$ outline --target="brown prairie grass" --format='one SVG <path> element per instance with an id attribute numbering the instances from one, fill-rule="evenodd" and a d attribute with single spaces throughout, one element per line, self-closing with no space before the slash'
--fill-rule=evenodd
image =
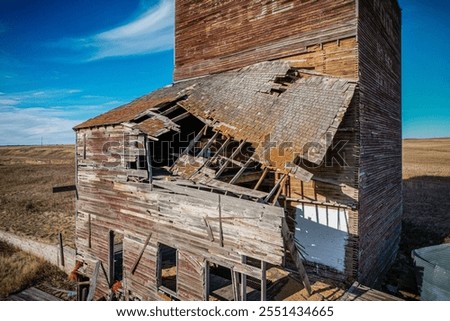
<path id="1" fill-rule="evenodd" d="M 52 265 L 44 260 L 22 251 L 6 243 L 0 241 L 0 299 L 5 298 L 10 295 L 18 292 L 32 286 L 40 288 L 63 288 L 67 289 L 75 287 L 67 279 L 67 275 L 56 267 Z"/>
<path id="2" fill-rule="evenodd" d="M 52 187 L 63 185 L 74 185 L 74 178 L 73 146 L 65 146 L 37 147 L 0 147 L 0 228 L 13 233 L 31 238 L 53 243 L 57 242 L 57 237 L 59 232 L 63 233 L 65 244 L 73 246 L 75 223 L 74 207 L 75 193 L 71 192 L 52 194 Z"/>

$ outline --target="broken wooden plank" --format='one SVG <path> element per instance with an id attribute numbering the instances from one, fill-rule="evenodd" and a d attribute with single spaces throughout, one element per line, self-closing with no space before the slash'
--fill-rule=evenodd
<path id="1" fill-rule="evenodd" d="M 216 174 L 215 178 L 217 179 L 227 168 L 231 160 L 233 160 L 240 152 L 243 146 L 244 146 L 246 142 L 247 141 L 243 140 L 232 154 L 228 160 L 223 164 Z"/>
<path id="2" fill-rule="evenodd" d="M 91 301 L 93 300 L 97 284 L 97 280 L 100 267 L 100 261 L 97 261 L 91 278 L 90 277 L 90 282 L 89 291 L 87 296 L 86 301 Z"/>
<path id="3" fill-rule="evenodd" d="M 265 196 L 264 202 L 268 202 L 270 199 L 280 187 L 281 184 L 284 180 L 287 175 L 288 174 L 283 174 L 283 176 L 279 179 L 275 185 L 266 197 Z"/>
<path id="4" fill-rule="evenodd" d="M 266 192 L 259 191 L 250 189 L 245 187 L 234 185 L 214 179 L 210 179 L 205 177 L 197 177 L 193 180 L 209 187 L 213 187 L 223 191 L 231 192 L 237 195 L 245 195 L 251 198 L 258 199 L 263 198 L 267 196 Z"/>
<path id="5" fill-rule="evenodd" d="M 179 156 L 179 158 L 184 155 L 187 155 L 192 148 L 194 148 L 195 145 L 198 141 L 204 134 L 204 132 L 208 127 L 208 125 L 205 125 L 199 133 L 192 139 L 187 147 L 183 151 Z M 170 171 L 172 171 L 174 167 L 177 162 L 176 162 L 171 166 Z"/>
<path id="6" fill-rule="evenodd" d="M 229 183 L 229 184 L 233 184 L 236 183 L 239 178 L 249 166 L 252 162 L 254 160 L 250 157 L 246 162 L 235 175 L 231 180 Z"/>
<path id="7" fill-rule="evenodd" d="M 269 169 L 270 168 L 266 167 L 263 172 L 257 183 L 253 189 L 255 190 L 259 190 L 258 189 L 261 185 L 267 175 L 269 171 Z"/>
<path id="8" fill-rule="evenodd" d="M 60 262 L 61 266 L 65 267 L 64 247 L 63 242 L 63 237 L 61 231 L 59 234 L 59 242 L 60 258 Z"/>
<path id="9" fill-rule="evenodd" d="M 219 132 L 215 132 L 214 134 L 208 141 L 202 149 L 197 156 L 198 157 L 205 157 L 204 155 L 211 145 L 216 139 L 219 134 Z"/>
<path id="10" fill-rule="evenodd" d="M 282 233 L 286 247 L 287 247 L 302 279 L 303 284 L 305 287 L 309 295 L 311 295 L 312 291 L 310 283 L 300 255 L 297 248 L 292 234 L 289 230 L 287 224 L 285 220 L 283 220 L 282 229 Z"/>
<path id="11" fill-rule="evenodd" d="M 272 204 L 273 205 L 275 205 L 276 204 L 281 193 L 283 189 L 283 184 L 284 186 L 286 179 L 287 181 L 288 176 L 285 176 L 282 180 L 280 184 L 280 187 L 279 187 L 277 192 L 275 196 L 274 197 Z"/>
<path id="12" fill-rule="evenodd" d="M 230 143 L 231 139 L 229 136 L 225 141 L 220 147 L 214 155 L 210 158 L 195 172 L 191 175 L 191 177 L 198 172 L 201 168 L 206 167 L 208 167 L 223 151 L 228 145 Z"/>
<path id="13" fill-rule="evenodd" d="M 171 120 L 175 123 L 185 118 L 186 118 L 191 115 L 189 112 L 186 112 L 173 118 Z"/>
<path id="14" fill-rule="evenodd" d="M 206 217 L 203 218 L 205 224 L 208 235 L 209 238 L 212 243 L 214 240 L 214 238 L 212 230 L 210 225 Z"/>
<path id="15" fill-rule="evenodd" d="M 149 242 L 152 235 L 152 233 L 149 233 L 140 252 L 133 265 L 131 269 L 131 274 L 134 274 L 139 263 L 142 257 Z"/>
<path id="16" fill-rule="evenodd" d="M 180 108 L 181 106 L 177 104 L 175 104 L 175 105 L 171 107 L 160 113 L 160 115 L 166 116 L 176 110 Z"/>

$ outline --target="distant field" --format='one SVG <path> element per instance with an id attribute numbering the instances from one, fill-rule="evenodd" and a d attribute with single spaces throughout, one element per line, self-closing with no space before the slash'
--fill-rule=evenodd
<path id="1" fill-rule="evenodd" d="M 37 165 L 48 164 L 74 164 L 74 145 L 52 145 L 48 146 L 0 146 L 0 165 L 21 164 Z"/>
<path id="2" fill-rule="evenodd" d="M 404 179 L 420 176 L 435 176 L 450 177 L 450 138 L 445 139 L 411 140 L 405 140 L 403 144 L 403 171 Z"/>
<path id="3" fill-rule="evenodd" d="M 52 187 L 60 185 L 72 185 L 74 181 L 74 145 L 61 145 L 59 146 L 32 146 L 0 147 L 0 228 L 18 234 L 52 243 L 57 243 L 57 236 L 60 231 L 64 233 L 65 244 L 74 246 L 75 223 L 74 192 L 52 194 Z M 448 139 L 418 140 L 405 140 L 403 150 L 404 202 L 403 227 L 400 253 L 393 267 L 387 276 L 385 284 L 396 286 L 405 298 L 417 298 L 417 290 L 410 254 L 412 249 L 450 241 L 450 138 Z"/>

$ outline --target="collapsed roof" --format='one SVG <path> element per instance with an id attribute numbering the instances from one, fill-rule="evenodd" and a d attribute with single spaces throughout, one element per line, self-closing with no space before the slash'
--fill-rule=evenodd
<path id="1" fill-rule="evenodd" d="M 251 144 L 255 151 L 252 159 L 282 172 L 297 173 L 306 180 L 310 180 L 311 175 L 295 164 L 301 158 L 320 165 L 334 136 L 353 97 L 356 85 L 352 80 L 326 76 L 295 69 L 290 66 L 289 62 L 276 61 L 260 63 L 232 71 L 177 83 L 158 90 L 134 101 L 79 124 L 74 130 L 85 128 L 126 123 L 155 139 L 161 135 L 170 131 L 179 131 L 178 121 L 189 115 L 193 115 L 216 132 L 234 140 Z M 175 109 L 183 110 L 176 117 L 170 118 L 166 116 Z M 316 147 L 304 149 L 312 144 Z"/>

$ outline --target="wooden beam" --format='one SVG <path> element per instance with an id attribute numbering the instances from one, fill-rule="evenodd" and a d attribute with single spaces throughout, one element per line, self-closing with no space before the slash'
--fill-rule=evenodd
<path id="1" fill-rule="evenodd" d="M 267 175 L 269 171 L 269 169 L 270 168 L 266 167 L 263 172 L 257 183 L 253 189 L 256 190 L 258 189 L 264 180 Z"/>
<path id="2" fill-rule="evenodd" d="M 175 124 L 176 122 L 188 117 L 190 115 L 192 115 L 188 112 L 186 112 L 182 114 L 175 117 L 171 119 Z"/>
<path id="3" fill-rule="evenodd" d="M 330 207 L 347 209 L 351 210 L 356 208 L 350 206 L 338 203 L 328 202 L 324 202 L 312 200 L 305 199 L 291 198 L 286 198 L 286 201 L 301 203 L 315 205 L 320 205 Z"/>
<path id="4" fill-rule="evenodd" d="M 297 249 L 292 233 L 289 230 L 286 222 L 283 218 L 282 233 L 285 244 L 290 253 L 293 260 L 302 279 L 303 284 L 305 287 L 309 295 L 313 294 L 312 293 L 310 282 L 300 256 Z"/>
<path id="5" fill-rule="evenodd" d="M 210 158 L 195 172 L 191 175 L 191 177 L 196 173 L 202 168 L 204 167 L 208 167 L 220 154 L 227 146 L 231 140 L 231 138 L 227 138 L 225 142 L 224 142 L 216 153 Z"/>
<path id="6" fill-rule="evenodd" d="M 236 174 L 231 180 L 229 183 L 230 184 L 234 184 L 244 172 L 248 167 L 251 163 L 252 162 L 252 158 L 250 157 L 244 165 Z"/>
<path id="7" fill-rule="evenodd" d="M 210 138 L 206 144 L 202 149 L 197 156 L 198 157 L 204 157 L 204 155 L 206 151 L 216 139 L 219 134 L 219 132 L 215 132 L 213 136 Z"/>
<path id="8" fill-rule="evenodd" d="M 64 249 L 63 238 L 62 233 L 59 233 L 59 255 L 61 258 L 61 266 L 65 266 L 64 257 Z"/>
<path id="9" fill-rule="evenodd" d="M 247 299 L 247 275 L 242 273 L 241 274 L 241 297 L 242 301 L 246 301 Z M 246 256 L 242 256 L 241 261 L 244 264 L 248 263 L 247 262 L 247 258 Z"/>
<path id="10" fill-rule="evenodd" d="M 268 195 L 265 197 L 264 202 L 268 202 L 273 195 L 274 195 L 278 188 L 280 188 L 281 182 L 284 181 L 284 180 L 287 175 L 288 174 L 283 174 L 283 175 L 277 182 Z"/>
<path id="11" fill-rule="evenodd" d="M 205 224 L 208 235 L 210 241 L 212 242 L 214 241 L 214 237 L 213 234 L 212 229 L 206 217 L 204 217 L 203 220 Z"/>
<path id="12" fill-rule="evenodd" d="M 160 113 L 160 115 L 166 116 L 167 115 L 176 110 L 180 108 L 180 105 L 176 104 L 175 105 L 171 107 Z"/>
<path id="13" fill-rule="evenodd" d="M 178 157 L 179 158 L 184 155 L 188 154 L 190 150 L 194 147 L 198 140 L 204 135 L 204 131 L 207 129 L 208 125 L 205 125 L 199 133 L 195 136 L 193 140 L 191 140 L 189 144 Z M 173 162 L 175 163 L 171 166 L 170 171 L 172 171 L 174 166 L 175 166 L 176 162 Z"/>
<path id="14" fill-rule="evenodd" d="M 152 233 L 149 233 L 140 252 L 133 265 L 131 269 L 131 274 L 134 274 L 137 267 L 142 257 L 149 242 L 152 235 Z"/>
<path id="15" fill-rule="evenodd" d="M 95 266 L 94 269 L 92 277 L 90 278 L 90 282 L 89 291 L 87 296 L 86 301 L 91 301 L 93 300 L 97 284 L 97 280 L 100 266 L 100 261 L 97 261 Z"/>
<path id="16" fill-rule="evenodd" d="M 109 288 L 112 286 L 112 282 L 109 278 L 108 276 L 105 268 L 102 261 L 100 261 L 100 266 L 102 270 L 104 276 Z"/>
<path id="17" fill-rule="evenodd" d="M 283 189 L 283 186 L 285 182 L 288 177 L 287 174 L 283 179 L 280 185 L 281 185 L 278 189 L 278 190 L 273 200 L 272 205 L 275 205 Z"/>
<path id="18" fill-rule="evenodd" d="M 265 261 L 261 261 L 261 301 L 267 301 L 267 278 L 266 276 L 267 264 Z"/>
<path id="19" fill-rule="evenodd" d="M 239 281 L 238 274 L 238 273 L 232 270 L 231 269 L 231 273 L 232 289 L 234 301 L 240 301 Z"/>
<path id="20" fill-rule="evenodd" d="M 238 154 L 239 153 L 246 142 L 244 139 L 239 145 L 237 149 L 234 151 L 230 157 L 230 160 L 227 160 L 222 166 L 216 174 L 215 178 L 217 179 L 225 170 L 229 164 L 231 159 L 232 161 Z"/>
<path id="21" fill-rule="evenodd" d="M 220 246 L 223 247 L 224 247 L 223 236 L 222 217 L 221 200 L 221 195 L 218 195 L 218 200 L 219 218 L 219 234 Z"/>

